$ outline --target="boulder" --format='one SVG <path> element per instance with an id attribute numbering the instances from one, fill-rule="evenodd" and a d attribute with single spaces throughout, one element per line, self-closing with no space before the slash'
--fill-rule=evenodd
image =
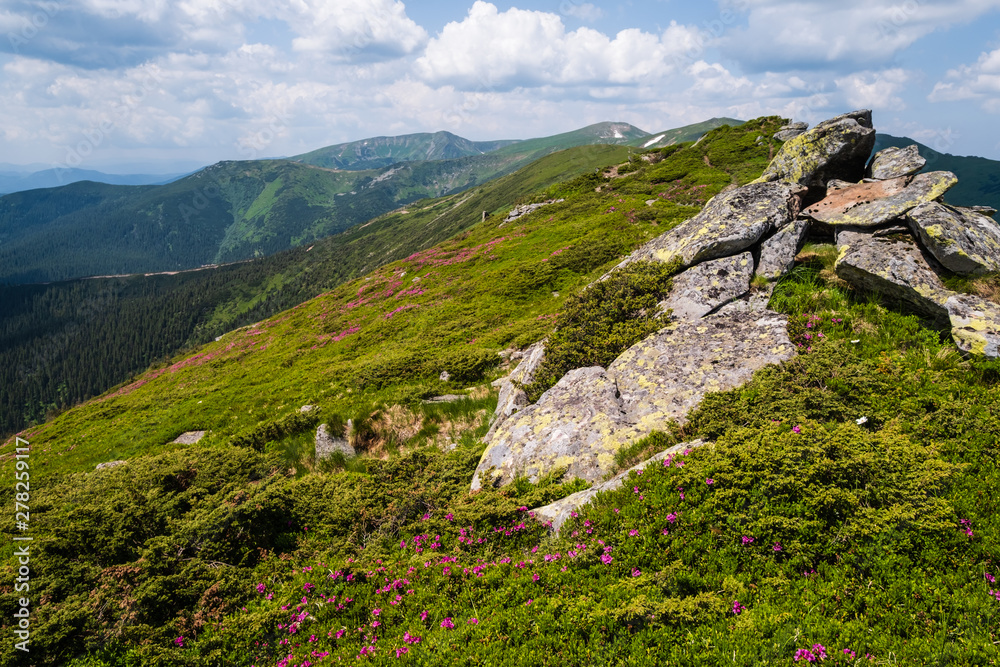
<path id="1" fill-rule="evenodd" d="M 998 210 L 990 206 L 978 205 L 974 206 L 964 207 L 954 207 L 960 210 L 966 211 L 970 211 L 984 215 L 988 217 L 994 217 Z"/>
<path id="2" fill-rule="evenodd" d="M 521 361 L 512 373 L 508 377 L 500 379 L 498 403 L 494 415 L 494 419 L 484 439 L 487 443 L 501 423 L 511 415 L 529 405 L 527 394 L 516 384 L 526 385 L 533 381 L 535 372 L 544 360 L 546 339 L 528 347 L 523 353 L 519 353 Z"/>
<path id="3" fill-rule="evenodd" d="M 594 500 L 599 493 L 619 489 L 630 473 L 642 470 L 651 464 L 658 463 L 669 457 L 706 444 L 701 440 L 694 440 L 673 446 L 654 456 L 616 475 L 609 480 L 595 485 L 588 489 L 578 492 L 547 505 L 531 510 L 536 518 L 547 523 L 551 531 L 558 533 L 563 524 L 571 517 L 573 512 Z"/>
<path id="4" fill-rule="evenodd" d="M 793 223 L 782 228 L 761 244 L 759 260 L 755 274 L 771 280 L 776 280 L 790 271 L 794 265 L 794 260 L 804 243 L 809 230 L 810 224 L 808 220 L 797 218 Z"/>
<path id="5" fill-rule="evenodd" d="M 796 217 L 800 209 L 803 188 L 785 183 L 754 183 L 714 196 L 700 213 L 660 236 L 651 240 L 630 254 L 616 269 L 638 260 L 652 260 L 669 261 L 679 257 L 685 266 L 742 252 L 776 229 L 784 227 Z"/>
<path id="6" fill-rule="evenodd" d="M 698 405 L 706 393 L 730 389 L 746 382 L 757 369 L 792 358 L 797 353 L 786 332 L 787 318 L 769 310 L 763 313 L 747 312 L 727 307 L 712 315 L 693 322 L 678 323 L 651 335 L 628 349 L 609 365 L 608 373 L 615 378 L 620 392 L 622 408 L 640 436 L 657 429 L 663 430 L 672 419 L 683 424 L 689 411 Z"/>
<path id="7" fill-rule="evenodd" d="M 673 309 L 673 319 L 689 321 L 700 318 L 726 303 L 745 294 L 749 291 L 754 269 L 753 257 L 749 251 L 738 255 L 708 261 L 690 268 L 673 278 L 673 286 L 667 298 L 659 304 L 662 309 Z"/>
<path id="8" fill-rule="evenodd" d="M 335 437 L 329 431 L 327 424 L 323 423 L 318 426 L 315 438 L 315 460 L 318 462 L 339 452 L 346 458 L 350 458 L 356 455 L 355 449 L 350 445 L 347 437 Z"/>
<path id="9" fill-rule="evenodd" d="M 936 200 L 957 183 L 957 178 L 950 172 L 928 172 L 914 177 L 905 187 L 898 189 L 901 179 L 862 184 L 837 191 L 823 200 L 807 208 L 802 214 L 830 225 L 857 227 L 876 227 L 902 216 L 921 204 Z M 851 203 L 850 199 L 856 196 L 855 191 L 875 192 L 881 185 L 889 195 L 875 198 L 862 197 Z"/>
<path id="10" fill-rule="evenodd" d="M 992 219 L 975 211 L 958 209 L 935 202 L 930 202 L 914 208 L 906 215 L 914 232 L 918 236 L 926 249 L 947 269 L 961 275 L 979 275 L 1000 270 L 1000 226 Z"/>
<path id="11" fill-rule="evenodd" d="M 878 293 L 907 303 L 915 310 L 938 320 L 947 321 L 948 314 L 945 304 L 952 293 L 945 288 L 936 271 L 915 241 L 886 237 L 879 238 L 860 230 L 845 229 L 838 232 L 837 241 L 839 256 L 835 266 L 837 276 L 860 289 Z"/>
<path id="12" fill-rule="evenodd" d="M 618 398 L 618 392 L 614 381 L 601 366 L 571 370 L 554 386 L 541 395 L 537 403 L 526 407 L 502 422 L 492 436 L 473 477 L 472 490 L 480 488 L 483 483 L 507 484 L 518 475 L 526 475 L 532 481 L 558 467 L 567 467 L 567 477 L 598 481 L 613 466 L 615 447 L 608 442 L 609 436 L 627 426 Z M 493 480 L 483 478 L 489 468 L 495 468 Z"/>
<path id="13" fill-rule="evenodd" d="M 918 148 L 916 144 L 903 148 L 890 147 L 876 153 L 869 164 L 867 171 L 867 176 L 877 179 L 890 179 L 917 174 L 926 164 L 926 160 L 919 155 Z"/>
<path id="14" fill-rule="evenodd" d="M 808 124 L 804 122 L 794 122 L 783 126 L 773 135 L 775 139 L 782 141 L 787 141 L 804 133 L 808 128 Z"/>
<path id="15" fill-rule="evenodd" d="M 831 178 L 858 182 L 864 174 L 866 163 L 875 143 L 875 131 L 872 126 L 871 110 L 859 110 L 823 121 L 811 129 L 785 142 L 757 182 L 783 181 L 806 186 L 824 186 Z"/>
<path id="16" fill-rule="evenodd" d="M 804 209 L 801 214 L 812 219 L 824 222 L 836 219 L 847 211 L 860 206 L 898 194 L 904 190 L 910 179 L 904 178 L 897 179 L 850 184 L 832 189 L 828 188 L 826 197 Z"/>
<path id="17" fill-rule="evenodd" d="M 206 431 L 191 431 L 183 433 L 173 440 L 171 444 L 194 444 L 198 442 L 206 435 Z"/>
<path id="18" fill-rule="evenodd" d="M 954 294 L 945 303 L 952 327 L 952 337 L 959 348 L 968 353 L 995 358 L 1000 357 L 1000 308 L 997 304 L 975 296 Z"/>

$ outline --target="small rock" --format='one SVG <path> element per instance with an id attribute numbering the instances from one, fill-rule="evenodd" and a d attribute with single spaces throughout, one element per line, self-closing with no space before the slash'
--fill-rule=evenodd
<path id="1" fill-rule="evenodd" d="M 198 442 L 206 435 L 206 431 L 192 431 L 183 433 L 171 442 L 174 444 L 194 444 Z"/>
<path id="2" fill-rule="evenodd" d="M 124 460 L 117 460 L 115 461 L 106 462 L 97 464 L 95 470 L 100 470 L 107 469 L 124 465 L 128 462 Z"/>
<path id="3" fill-rule="evenodd" d="M 422 403 L 426 404 L 455 402 L 469 398 L 465 395 L 459 395 L 447 394 L 445 395 L 437 396 L 422 400 Z"/>
<path id="4" fill-rule="evenodd" d="M 867 176 L 877 179 L 889 179 L 913 175 L 918 173 L 926 164 L 926 160 L 919 155 L 918 148 L 915 144 L 904 148 L 889 147 L 875 154 L 867 169 Z"/>
<path id="5" fill-rule="evenodd" d="M 317 408 L 316 407 L 316 406 L 306 404 L 308 405 L 303 405 L 299 410 L 300 413 L 307 413 Z"/>
<path id="6" fill-rule="evenodd" d="M 858 184 L 838 179 L 832 179 L 827 182 L 826 186 L 828 194 L 834 191 L 847 188 Z"/>
<path id="7" fill-rule="evenodd" d="M 910 228 L 902 225 L 893 225 L 893 226 L 877 229 L 872 232 L 872 236 L 876 238 L 898 235 L 902 235 L 908 237 L 913 237 Z"/>
<path id="8" fill-rule="evenodd" d="M 971 211 L 985 216 L 992 217 L 997 213 L 997 209 L 989 206 L 979 205 L 966 207 L 954 207 L 960 210 L 967 211 Z"/>
<path id="9" fill-rule="evenodd" d="M 755 274 L 771 280 L 776 280 L 790 271 L 794 266 L 794 260 L 804 243 L 810 227 L 809 221 L 798 217 L 793 223 L 782 228 L 761 244 L 760 257 Z"/>
<path id="10" fill-rule="evenodd" d="M 446 370 L 441 372 L 439 376 L 439 380 L 442 381 L 446 382 L 450 380 L 450 374 Z"/>
<path id="11" fill-rule="evenodd" d="M 318 426 L 315 438 L 315 460 L 318 462 L 333 455 L 335 453 L 339 452 L 346 458 L 354 457 L 356 453 L 354 449 L 349 443 L 347 437 L 335 437 L 331 435 L 328 429 L 328 425 L 324 423 Z"/>
<path id="12" fill-rule="evenodd" d="M 993 219 L 970 210 L 960 210 L 934 201 L 912 209 L 907 215 L 908 220 L 924 245 L 945 268 L 962 275 L 979 275 L 1000 270 L 1000 226 Z"/>

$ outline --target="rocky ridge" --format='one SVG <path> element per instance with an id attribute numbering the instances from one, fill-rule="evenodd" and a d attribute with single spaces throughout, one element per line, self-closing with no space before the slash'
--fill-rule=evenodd
<path id="1" fill-rule="evenodd" d="M 958 180 L 949 172 L 916 173 L 925 166 L 915 147 L 885 149 L 868 160 L 876 138 L 870 110 L 859 110 L 827 120 L 806 131 L 804 124 L 787 125 L 779 139 L 787 139 L 759 180 L 715 196 L 697 216 L 639 247 L 613 270 L 638 260 L 679 261 L 686 270 L 675 277 L 673 290 L 661 307 L 674 309 L 670 324 L 624 351 L 608 368 L 594 367 L 572 370 L 531 405 L 518 385 L 528 382 L 544 357 L 544 340 L 531 348 L 511 375 L 500 382 L 501 397 L 471 489 L 486 484 L 506 484 L 522 474 L 533 481 L 557 467 L 597 485 L 534 512 L 557 528 L 573 509 L 591 500 L 599 491 L 618 487 L 627 471 L 606 482 L 618 450 L 653 431 L 681 423 L 707 392 L 739 387 L 759 368 L 791 358 L 797 353 L 787 334 L 785 317 L 765 307 L 775 281 L 793 268 L 795 257 L 810 232 L 834 235 L 838 247 L 837 276 L 860 289 L 876 292 L 951 326 L 953 340 L 966 353 L 1000 357 L 1000 305 L 945 288 L 943 273 L 973 276 L 1000 270 L 1000 227 L 982 209 L 949 207 L 941 198 Z"/>

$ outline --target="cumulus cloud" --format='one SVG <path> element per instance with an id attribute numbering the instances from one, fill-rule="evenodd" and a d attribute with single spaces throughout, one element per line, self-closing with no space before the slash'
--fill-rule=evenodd
<path id="1" fill-rule="evenodd" d="M 889 63 L 896 54 L 932 32 L 957 24 L 969 22 L 1000 7 L 1000 0 L 845 0 L 835 3 L 818 0 L 798 0 L 790 3 L 780 0 L 727 0 L 722 3 L 724 11 L 746 16 L 746 25 L 738 28 L 731 19 L 731 26 L 716 41 L 726 54 L 740 61 L 746 68 L 759 71 L 789 68 L 856 68 Z"/>
<path id="2" fill-rule="evenodd" d="M 478 0 L 461 22 L 449 22 L 438 36 L 430 40 L 423 56 L 416 61 L 416 71 L 426 81 L 433 84 L 448 84 L 467 89 L 550 85 L 565 86 L 604 82 L 615 84 L 634 84 L 675 73 L 684 54 L 695 44 L 696 32 L 674 22 L 660 35 L 636 29 L 621 30 L 613 39 L 602 33 L 586 27 L 567 32 L 561 17 L 551 13 L 513 9 L 500 13 L 494 4 Z"/>
<path id="3" fill-rule="evenodd" d="M 586 3 L 580 4 L 566 0 L 560 6 L 560 12 L 564 14 L 572 17 L 585 23 L 593 23 L 603 18 L 604 14 L 603 10 L 590 3 Z"/>
<path id="4" fill-rule="evenodd" d="M 902 98 L 898 94 L 902 92 L 911 78 L 910 74 L 901 68 L 894 68 L 878 72 L 858 72 L 835 80 L 836 85 L 844 94 L 846 100 L 854 108 L 866 108 L 876 110 L 902 110 L 906 106 Z"/>
<path id="5" fill-rule="evenodd" d="M 933 102 L 968 100 L 976 100 L 981 102 L 984 109 L 993 113 L 1000 113 L 1000 49 L 982 53 L 974 65 L 965 65 L 947 72 L 945 80 L 936 83 L 928 99 Z"/>

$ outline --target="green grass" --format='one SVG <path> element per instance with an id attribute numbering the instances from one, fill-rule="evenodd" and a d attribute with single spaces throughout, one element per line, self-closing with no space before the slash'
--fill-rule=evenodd
<path id="1" fill-rule="evenodd" d="M 630 219 L 646 197 L 627 193 L 671 157 L 594 190 L 584 179 L 562 186 L 568 200 L 501 228 L 491 219 L 443 245 L 398 262 L 254 328 L 235 332 L 126 393 L 72 410 L 27 436 L 32 440 L 33 574 L 37 665 L 293 665 L 350 662 L 437 665 L 795 665 L 796 652 L 827 652 L 826 664 L 987 665 L 1000 661 L 1000 605 L 989 577 L 1000 576 L 999 362 L 958 356 L 952 343 L 916 316 L 847 289 L 825 272 L 826 246 L 815 247 L 776 288 L 771 306 L 787 314 L 798 357 L 757 372 L 746 386 L 708 396 L 676 433 L 652 435 L 627 450 L 620 465 L 679 440 L 701 437 L 713 443 L 654 465 L 578 513 L 555 538 L 526 511 L 578 490 L 581 482 L 561 483 L 558 471 L 538 481 L 468 493 L 486 424 L 477 416 L 496 400 L 482 392 L 449 406 L 420 403 L 430 394 L 467 390 L 436 378 L 449 365 L 487 380 L 500 371 L 481 361 L 515 341 L 529 342 L 548 333 L 568 294 L 576 293 L 608 265 L 561 248 L 618 243 L 622 253 L 671 221 Z M 383 452 L 311 472 L 302 470 L 314 418 L 340 423 L 350 417 Z M 164 436 L 209 421 L 213 434 L 202 444 L 163 451 Z M 452 452 L 429 445 L 437 426 L 467 424 Z M 99 473 L 86 472 L 100 457 L 128 452 L 130 464 Z M 320 406 L 316 417 L 294 416 L 304 402 Z M 240 433 L 261 446 L 228 446 Z M 7 558 L 0 576 L 12 582 L 15 567 Z M 720 160 L 718 176 L 742 171 Z M 720 133 L 718 140 L 741 146 L 741 137 Z M 420 426 L 409 438 L 400 437 L 418 415 Z M 6 609 L 15 607 L 10 589 L 1 594 Z M 14 649 L 6 642 L 0 654 L 12 662 Z"/>

